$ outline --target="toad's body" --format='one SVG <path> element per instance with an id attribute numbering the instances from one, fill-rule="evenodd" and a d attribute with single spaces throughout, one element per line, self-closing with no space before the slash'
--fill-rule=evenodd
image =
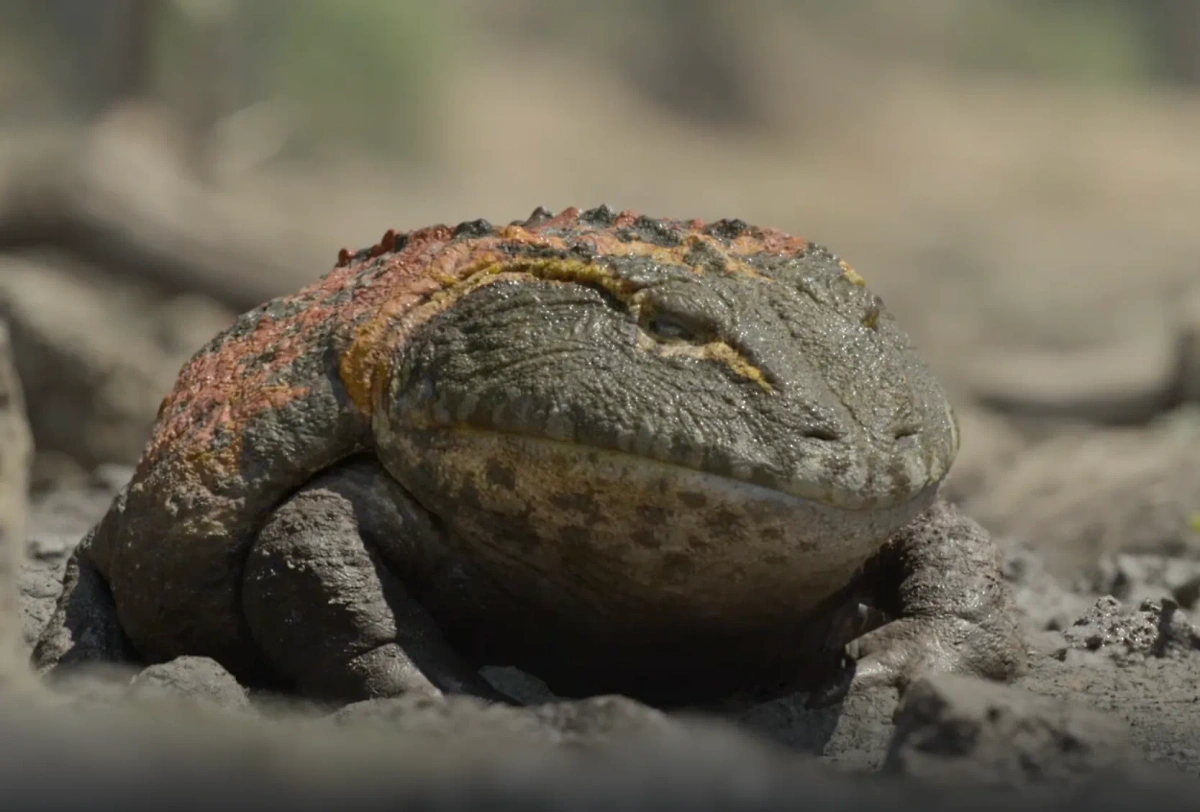
<path id="1" fill-rule="evenodd" d="M 986 535 L 935 497 L 958 447 L 954 418 L 940 387 L 881 303 L 847 264 L 809 242 L 740 222 L 658 221 L 603 209 L 544 214 L 499 229 L 482 222 L 389 235 L 371 249 L 341 256 L 337 268 L 312 286 L 254 309 L 198 353 L 180 374 L 131 483 L 72 558 L 59 606 L 34 655 L 39 667 L 98 657 L 160 661 L 184 654 L 210 655 L 247 680 L 282 681 L 309 695 L 349 699 L 415 690 L 490 693 L 475 669 L 486 663 L 521 665 L 564 693 L 619 691 L 649 697 L 704 695 L 766 680 L 805 683 L 858 632 L 859 679 L 901 680 L 923 666 L 1005 677 L 1015 671 L 1019 649 L 1008 596 Z M 873 630 L 854 612 L 860 600 L 876 605 L 890 622 Z"/>

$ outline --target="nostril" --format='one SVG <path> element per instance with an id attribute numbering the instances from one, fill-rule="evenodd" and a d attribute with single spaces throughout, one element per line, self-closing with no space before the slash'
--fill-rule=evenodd
<path id="1" fill-rule="evenodd" d="M 898 441 L 908 438 L 915 437 L 919 434 L 919 427 L 911 424 L 904 424 L 893 429 L 893 438 Z"/>

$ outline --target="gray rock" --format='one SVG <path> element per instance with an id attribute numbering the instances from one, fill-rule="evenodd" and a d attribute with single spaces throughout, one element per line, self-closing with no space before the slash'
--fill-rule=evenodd
<path id="1" fill-rule="evenodd" d="M 1037 347 L 1022 350 L 986 348 L 972 359 L 972 369 L 965 375 L 977 401 L 990 409 L 1030 424 L 1051 425 L 1080 421 L 1105 424 L 1136 424 L 1179 404 L 1175 397 L 1177 362 L 1174 327 L 1162 323 L 1161 315 L 1126 337 L 1109 336 L 1107 340 L 1066 348 Z"/>
<path id="2" fill-rule="evenodd" d="M 433 741 L 451 739 L 467 742 L 519 744 L 523 746 L 543 746 L 557 743 L 559 735 L 527 709 L 488 703 L 470 696 L 454 695 L 440 697 L 413 694 L 399 697 L 367 700 L 346 705 L 316 724 L 343 727 L 385 729 L 392 733 L 416 736 Z"/>
<path id="3" fill-rule="evenodd" d="M 1088 612 L 1069 627 L 1063 630 L 1063 637 L 1070 648 L 1106 654 L 1121 663 L 1141 662 L 1150 657 L 1182 657 L 1200 651 L 1200 632 L 1172 599 L 1144 600 L 1136 609 L 1131 609 L 1112 596 L 1106 596 L 1097 600 Z"/>
<path id="4" fill-rule="evenodd" d="M 996 357 L 972 357 L 972 369 L 968 375 L 978 400 L 996 410 L 1036 421 L 1082 421 L 1125 425 L 1145 422 L 1185 403 L 1200 403 L 1200 285 L 1174 299 L 1167 319 L 1157 318 L 1142 325 L 1131 340 L 1064 353 L 1003 353 Z"/>
<path id="5" fill-rule="evenodd" d="M 898 700 L 898 692 L 890 687 L 863 691 L 853 690 L 837 705 L 824 708 L 806 708 L 806 694 L 794 695 L 756 704 L 735 714 L 727 714 L 727 718 L 736 719 L 740 726 L 762 737 L 792 749 L 821 756 L 824 760 L 848 769 L 861 770 L 875 770 L 882 761 L 894 729 L 892 719 Z"/>
<path id="6" fill-rule="evenodd" d="M 607 695 L 578 700 L 546 702 L 529 708 L 535 718 L 559 735 L 562 743 L 580 746 L 590 746 L 604 744 L 614 739 L 629 737 L 675 741 L 687 735 L 686 728 L 693 723 L 688 715 L 673 717 L 641 703 L 619 695 Z"/>
<path id="7" fill-rule="evenodd" d="M 965 501 L 964 508 L 995 535 L 1029 545 L 1043 556 L 1047 571 L 1071 587 L 1092 582 L 1102 559 L 1120 552 L 1200 559 L 1200 532 L 1190 522 L 1200 501 L 1200 410 L 1194 406 L 1174 411 L 1141 428 L 1067 431 L 1022 452 L 1002 476 L 994 477 L 989 486 Z"/>
<path id="8" fill-rule="evenodd" d="M 181 701 L 209 705 L 227 710 L 246 711 L 250 708 L 247 692 L 225 668 L 211 658 L 191 656 L 183 656 L 165 663 L 149 666 L 133 677 L 129 685 L 129 696 L 135 699 Z"/>
<path id="9" fill-rule="evenodd" d="M 835 724 L 821 752 L 824 759 L 847 769 L 862 771 L 879 769 L 885 758 L 889 743 L 894 733 L 894 720 L 900 693 L 894 689 L 881 688 L 865 691 L 854 691 L 847 696 L 839 710 Z"/>
<path id="10" fill-rule="evenodd" d="M 17 578 L 27 530 L 29 478 L 32 455 L 32 439 L 26 418 L 24 394 L 15 368 L 7 325 L 0 321 L 0 676 L 5 684 L 21 671 L 13 668 L 21 639 L 19 596 Z"/>
<path id="11" fill-rule="evenodd" d="M 36 261 L 7 256 L 0 263 L 0 315 L 10 320 L 17 370 L 32 408 L 29 419 L 38 451 L 66 455 L 88 471 L 103 463 L 136 463 L 165 392 L 169 391 L 183 362 L 207 339 L 229 323 L 232 316 L 221 309 L 187 305 L 187 319 L 170 309 L 170 303 L 143 286 L 97 274 L 95 270 L 60 258 L 40 257 Z"/>
<path id="12" fill-rule="evenodd" d="M 362 701 L 345 706 L 328 716 L 328 722 L 340 727 L 344 726 L 385 728 L 391 732 L 422 737 L 431 741 L 448 739 L 507 747 L 569 746 L 587 748 L 602 746 L 615 739 L 682 736 L 683 725 L 657 710 L 622 696 L 603 696 L 580 700 L 560 700 L 524 707 L 493 704 L 470 696 L 452 695 L 441 697 L 409 695 L 400 697 Z"/>
<path id="13" fill-rule="evenodd" d="M 21 650 L 24 656 L 28 656 L 51 615 L 61 589 L 67 555 L 79 540 L 79 536 L 47 535 L 38 535 L 31 538 L 29 546 L 30 552 L 18 573 L 17 584 L 20 598 Z"/>
<path id="14" fill-rule="evenodd" d="M 1126 603 L 1138 604 L 1145 600 L 1169 598 L 1186 610 L 1194 610 L 1200 602 L 1200 561 L 1163 556 L 1121 554 L 1102 559 L 1092 590 L 1100 594 L 1110 594 Z"/>
<path id="15" fill-rule="evenodd" d="M 1049 630 L 1060 630 L 1067 627 L 1091 606 L 1091 598 L 1070 590 L 1064 582 L 1047 571 L 1041 555 L 1030 544 L 1001 544 L 1003 573 L 1013 588 L 1015 602 L 1022 617 L 1026 635 L 1032 635 Z"/>
<path id="16" fill-rule="evenodd" d="M 897 713 L 896 728 L 882 771 L 940 782 L 973 782 L 1018 787 L 1045 782 L 1060 782 L 1092 778 L 1105 771 L 1140 761 L 1140 757 L 1130 744 L 1126 727 L 1121 721 L 1081 705 L 1040 697 L 1017 688 L 961 676 L 941 674 L 921 679 L 908 689 Z"/>
<path id="17" fill-rule="evenodd" d="M 1132 742 L 1152 762 L 1200 775 L 1200 703 L 1197 699 L 1195 658 L 1148 658 L 1139 663 L 1122 665 L 1104 654 L 1071 649 L 1063 662 L 1050 656 L 1034 657 L 1029 673 L 1015 683 L 1017 687 L 1054 700 L 1077 702 L 1122 720 L 1127 724 Z"/>

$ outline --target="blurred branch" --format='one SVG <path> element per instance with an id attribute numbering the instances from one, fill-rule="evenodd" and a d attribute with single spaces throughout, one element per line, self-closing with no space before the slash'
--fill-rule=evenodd
<path id="1" fill-rule="evenodd" d="M 124 100 L 146 97 L 152 91 L 154 34 L 162 12 L 162 0 L 106 0 L 102 4 L 89 0 L 46 0 L 35 12 L 54 34 L 57 54 L 53 62 L 63 62 L 68 94 L 73 97 L 78 108 L 87 115 L 95 115 Z"/>
<path id="2" fill-rule="evenodd" d="M 727 0 L 647 0 L 639 4 L 638 24 L 646 29 L 644 36 L 621 41 L 634 47 L 619 48 L 618 66 L 638 89 L 670 108 L 698 120 L 724 125 L 756 123 L 757 115 L 749 92 L 752 71 L 743 52 L 737 13 L 730 14 Z"/>
<path id="3" fill-rule="evenodd" d="M 151 51 L 153 31 L 157 15 L 161 8 L 161 0 L 129 0 L 126 4 L 125 13 L 119 15 L 120 28 L 118 33 L 117 60 L 119 67 L 114 97 L 109 103 L 146 98 L 151 91 Z"/>
<path id="4" fill-rule="evenodd" d="M 87 133 L 12 137 L 0 144 L 0 251 L 48 248 L 64 250 L 112 274 L 148 282 L 170 293 L 200 293 L 241 312 L 281 293 L 308 259 L 290 248 L 298 241 L 267 213 L 243 205 L 193 181 L 181 162 L 169 160 L 154 145 L 125 131 L 126 123 L 110 121 Z"/>
<path id="5" fill-rule="evenodd" d="M 1131 4 L 1148 19 L 1155 44 L 1154 50 L 1161 60 L 1160 69 L 1167 79 L 1190 85 L 1200 84 L 1200 3 L 1193 0 L 1137 0 Z"/>

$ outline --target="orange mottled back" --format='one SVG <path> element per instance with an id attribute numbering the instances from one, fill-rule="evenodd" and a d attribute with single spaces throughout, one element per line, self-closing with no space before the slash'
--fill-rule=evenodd
<path id="1" fill-rule="evenodd" d="M 203 348 L 181 370 L 175 387 L 162 403 L 158 419 L 127 492 L 116 501 L 87 544 L 88 555 L 111 586 L 123 630 L 147 660 L 161 661 L 185 654 L 211 656 L 234 670 L 252 669 L 258 655 L 244 628 L 239 601 L 240 572 L 246 553 L 263 521 L 278 503 L 315 474 L 354 453 L 372 450 L 371 422 L 395 362 L 413 330 L 478 285 L 502 272 L 612 286 L 618 296 L 623 281 L 606 266 L 605 257 L 639 257 L 704 273 L 715 266 L 724 272 L 758 274 L 751 256 L 803 253 L 808 242 L 738 221 L 659 220 L 603 207 L 584 212 L 571 207 L 554 217 L 540 208 L 525 220 L 497 228 L 484 221 L 434 226 L 405 233 L 388 231 L 378 244 L 353 253 L 343 249 L 330 273 L 294 294 L 277 298 L 245 314 Z"/>
<path id="2" fill-rule="evenodd" d="M 652 220 L 629 210 L 615 213 L 602 209 L 582 213 L 571 207 L 552 217 L 540 209 L 527 220 L 496 228 L 481 220 L 453 227 L 438 225 L 401 234 L 389 229 L 378 244 L 354 253 L 342 248 L 335 268 L 323 278 L 293 294 L 274 299 L 242 316 L 234 325 L 195 355 L 183 368 L 171 393 L 164 399 L 151 440 L 139 462 L 138 473 L 143 474 L 169 454 L 192 454 L 215 474 L 224 473 L 241 449 L 241 429 L 254 420 L 308 394 L 308 382 L 287 374 L 305 355 L 332 349 L 341 355 L 341 378 L 355 405 L 367 416 L 396 345 L 409 331 L 396 332 L 395 326 L 406 314 L 486 267 L 518 260 L 541 251 L 580 251 L 592 259 L 609 255 L 649 256 L 670 264 L 688 266 L 687 255 L 701 245 L 710 245 L 730 270 L 755 273 L 738 259 L 761 253 L 791 253 L 805 250 L 810 243 L 775 229 L 752 227 L 736 221 Z M 667 238 L 653 241 L 644 238 L 648 231 Z"/>

